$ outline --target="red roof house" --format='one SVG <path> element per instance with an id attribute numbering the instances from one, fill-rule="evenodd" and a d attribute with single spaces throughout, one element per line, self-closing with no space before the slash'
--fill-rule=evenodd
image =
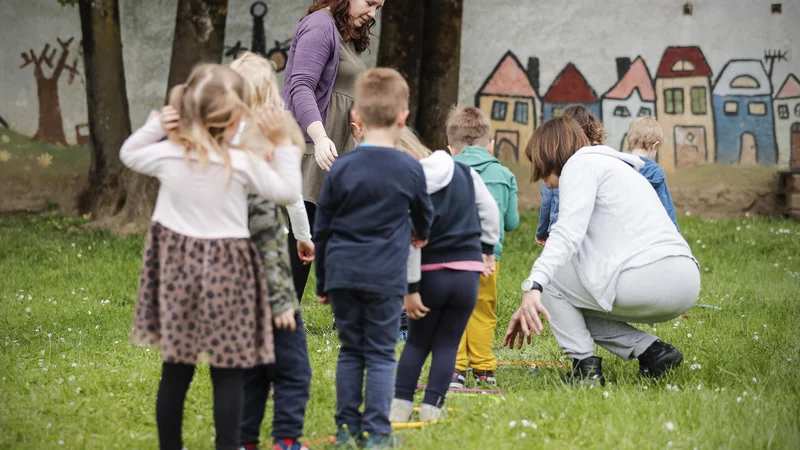
<path id="1" fill-rule="evenodd" d="M 634 90 L 638 90 L 642 101 L 655 102 L 655 93 L 652 81 L 646 64 L 641 57 L 637 57 L 625 74 L 603 97 L 608 99 L 623 100 L 628 99 L 632 94 Z"/>
<path id="2" fill-rule="evenodd" d="M 598 101 L 597 93 L 589 86 L 587 81 L 574 64 L 569 63 L 556 78 L 545 96 L 542 100 L 547 103 L 593 103 Z"/>
<path id="3" fill-rule="evenodd" d="M 691 77 L 701 76 L 706 77 L 711 77 L 712 72 L 700 48 L 696 46 L 689 46 L 685 47 L 668 47 L 665 51 L 655 77 L 660 78 Z"/>
<path id="4" fill-rule="evenodd" d="M 515 55 L 509 50 L 501 59 L 491 74 L 486 80 L 483 85 L 478 91 L 478 95 L 494 95 L 511 96 L 530 97 L 537 98 L 538 96 L 535 89 L 532 85 L 525 69 Z"/>

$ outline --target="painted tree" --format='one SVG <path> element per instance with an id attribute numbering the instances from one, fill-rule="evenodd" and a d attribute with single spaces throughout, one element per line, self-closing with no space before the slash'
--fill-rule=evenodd
<path id="1" fill-rule="evenodd" d="M 167 98 L 172 87 L 185 81 L 195 65 L 202 62 L 221 63 L 223 54 L 226 22 L 229 0 L 179 0 L 177 10 L 176 20 L 167 90 Z"/>
<path id="2" fill-rule="evenodd" d="M 137 174 L 125 168 L 119 158 L 119 150 L 131 131 L 124 70 L 118 0 L 78 0 L 83 40 L 84 63 L 92 156 L 88 187 L 81 197 L 78 207 L 85 212 L 92 212 L 95 219 L 102 225 L 118 227 L 141 224 L 148 219 L 152 211 L 157 191 L 157 183 L 152 179 Z"/>
<path id="3" fill-rule="evenodd" d="M 432 148 L 445 148 L 446 140 L 443 124 L 448 111 L 458 100 L 462 14 L 463 10 L 463 0 L 410 0 L 387 2 L 383 7 L 378 65 L 396 68 L 407 78 L 411 92 L 409 124 L 414 125 L 424 142 Z"/>
<path id="4" fill-rule="evenodd" d="M 68 83 L 72 84 L 78 72 L 77 68 L 78 60 L 77 55 L 73 60 L 72 65 L 67 64 L 70 54 L 70 47 L 75 37 L 64 40 L 56 38 L 60 49 L 52 48 L 48 42 L 37 55 L 32 48 L 26 53 L 21 54 L 23 61 L 20 69 L 32 66 L 37 86 L 39 109 L 38 127 L 33 139 L 44 142 L 60 145 L 67 145 L 64 129 L 59 94 L 59 82 L 64 73 L 69 74 Z"/>

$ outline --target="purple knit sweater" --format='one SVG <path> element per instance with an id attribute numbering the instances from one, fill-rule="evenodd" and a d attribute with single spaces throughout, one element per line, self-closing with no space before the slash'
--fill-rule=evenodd
<path id="1" fill-rule="evenodd" d="M 285 81 L 281 93 L 281 97 L 300 125 L 307 142 L 312 142 L 306 131 L 309 125 L 317 120 L 325 123 L 334 83 L 338 72 L 340 35 L 333 19 L 329 12 L 320 9 L 302 19 L 294 34 L 285 70 Z"/>

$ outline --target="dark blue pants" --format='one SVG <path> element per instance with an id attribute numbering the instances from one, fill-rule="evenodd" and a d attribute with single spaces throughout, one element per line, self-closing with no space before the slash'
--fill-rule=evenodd
<path id="1" fill-rule="evenodd" d="M 423 272 L 420 284 L 420 294 L 423 304 L 431 310 L 420 320 L 409 320 L 409 331 L 407 341 L 399 362 L 395 387 L 395 398 L 412 401 L 421 371 L 428 354 L 432 354 L 432 360 L 427 387 L 423 403 L 440 407 L 443 403 L 454 371 L 458 347 L 477 300 L 480 273 L 450 270 Z"/>
<path id="2" fill-rule="evenodd" d="M 328 293 L 341 345 L 338 359 L 336 377 L 337 409 L 334 417 L 337 427 L 347 426 L 350 432 L 368 432 L 372 435 L 391 435 L 389 416 L 395 375 L 395 350 L 403 301 L 402 296 L 391 296 L 354 290 L 335 290 Z M 363 414 L 359 409 L 364 402 Z"/>
<path id="3" fill-rule="evenodd" d="M 308 354 L 306 332 L 301 314 L 298 310 L 295 315 L 296 327 L 294 331 L 274 329 L 274 340 L 276 359 L 274 364 L 248 369 L 245 374 L 243 413 L 240 444 L 257 444 L 259 440 L 259 432 L 264 416 L 270 384 L 274 384 L 274 407 L 272 435 L 275 440 L 286 438 L 298 438 L 302 436 L 306 407 L 310 394 L 311 370 Z"/>

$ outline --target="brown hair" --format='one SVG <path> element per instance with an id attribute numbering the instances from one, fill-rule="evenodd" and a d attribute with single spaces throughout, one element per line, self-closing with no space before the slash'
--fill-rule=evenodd
<path id="1" fill-rule="evenodd" d="M 209 153 L 216 152 L 222 159 L 229 177 L 233 171 L 229 151 L 231 144 L 225 136 L 225 129 L 248 114 L 250 99 L 249 87 L 240 75 L 227 66 L 216 64 L 199 64 L 193 69 L 186 83 L 175 86 L 170 92 L 169 104 L 177 110 L 180 118 L 178 128 L 169 134 L 169 138 L 185 148 L 187 160 L 191 150 L 199 154 L 201 165 L 207 166 Z"/>
<path id="2" fill-rule="evenodd" d="M 644 117 L 639 117 L 633 120 L 628 129 L 627 134 L 628 150 L 642 149 L 647 150 L 651 146 L 657 143 L 663 142 L 663 131 L 659 123 L 654 117 L 648 116 Z"/>
<path id="3" fill-rule="evenodd" d="M 363 123 L 367 126 L 385 128 L 393 126 L 400 115 L 408 109 L 409 95 L 409 88 L 404 78 L 396 70 L 388 68 L 375 68 L 367 71 L 358 78 L 356 85 L 354 108 L 359 114 Z"/>
<path id="4" fill-rule="evenodd" d="M 592 111 L 583 105 L 573 105 L 566 108 L 562 112 L 560 116 L 569 117 L 575 120 L 583 130 L 591 145 L 603 145 L 605 142 L 605 131 L 602 124 L 592 112 Z"/>
<path id="5" fill-rule="evenodd" d="M 481 110 L 474 106 L 453 107 L 446 118 L 446 131 L 448 144 L 459 150 L 471 145 L 480 144 L 487 146 L 491 140 L 491 123 L 488 116 Z M 480 141 L 485 139 L 485 143 Z"/>
<path id="6" fill-rule="evenodd" d="M 396 145 L 396 149 L 415 158 L 416 160 L 420 160 L 430 156 L 431 152 L 419 139 L 414 130 L 409 127 L 404 127 L 401 132 Z"/>
<path id="7" fill-rule="evenodd" d="M 362 53 L 370 49 L 370 42 L 371 30 L 377 22 L 373 19 L 356 29 L 352 24 L 352 20 L 349 14 L 350 0 L 314 0 L 309 7 L 306 16 L 325 8 L 329 8 L 332 14 L 338 30 L 344 42 L 348 42 L 352 41 L 357 52 Z"/>
<path id="8" fill-rule="evenodd" d="M 553 173 L 559 176 L 568 159 L 582 147 L 589 145 L 588 139 L 578 122 L 569 117 L 561 116 L 545 123 L 535 130 L 533 135 L 526 147 L 525 154 L 528 160 L 532 162 L 531 181 L 537 181 L 547 177 Z"/>

